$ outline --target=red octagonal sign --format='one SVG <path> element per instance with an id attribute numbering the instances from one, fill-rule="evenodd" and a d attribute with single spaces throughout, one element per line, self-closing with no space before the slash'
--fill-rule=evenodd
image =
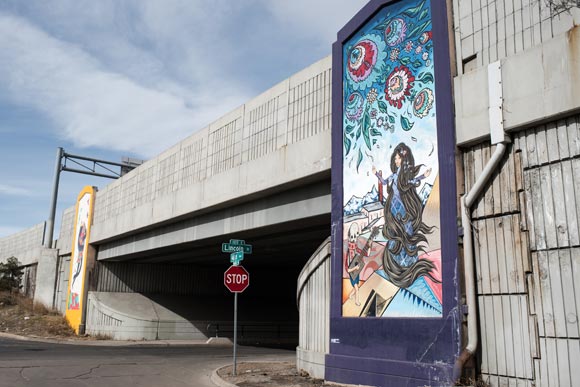
<path id="1" fill-rule="evenodd" d="M 239 293 L 244 291 L 249 285 L 249 274 L 246 269 L 242 266 L 231 266 L 224 272 L 224 284 L 230 292 L 235 293 Z"/>

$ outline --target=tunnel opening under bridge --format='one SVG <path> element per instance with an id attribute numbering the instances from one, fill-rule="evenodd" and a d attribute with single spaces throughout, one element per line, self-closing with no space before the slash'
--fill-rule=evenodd
<path id="1" fill-rule="evenodd" d="M 240 239 L 252 245 L 252 254 L 246 254 L 240 264 L 250 273 L 250 283 L 247 289 L 238 295 L 238 343 L 243 344 L 295 348 L 298 343 L 298 309 L 296 296 L 298 276 L 308 260 L 330 233 L 330 217 L 324 215 L 232 235 L 225 235 L 200 241 L 172 245 L 168 247 L 112 259 L 98 260 L 94 272 L 87 308 L 87 332 L 107 335 L 115 339 L 206 340 L 213 337 L 233 339 L 233 319 L 234 295 L 224 285 L 224 273 L 231 264 L 229 254 L 221 252 L 222 243 L 234 239 Z"/>

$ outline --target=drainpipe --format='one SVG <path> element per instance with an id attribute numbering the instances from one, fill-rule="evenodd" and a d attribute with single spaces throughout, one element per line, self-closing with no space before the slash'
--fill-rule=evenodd
<path id="1" fill-rule="evenodd" d="M 478 331 L 477 308 L 475 273 L 474 264 L 473 237 L 471 223 L 471 208 L 484 189 L 503 158 L 510 140 L 504 133 L 502 108 L 503 102 L 501 78 L 501 65 L 499 61 L 488 65 L 488 81 L 489 113 L 491 144 L 496 146 L 494 153 L 469 192 L 461 197 L 461 218 L 464 231 L 463 241 L 464 253 L 464 271 L 467 309 L 468 313 L 467 321 L 468 333 L 467 345 L 457 359 L 454 368 L 454 380 L 459 380 L 465 363 L 476 352 L 478 345 Z"/>

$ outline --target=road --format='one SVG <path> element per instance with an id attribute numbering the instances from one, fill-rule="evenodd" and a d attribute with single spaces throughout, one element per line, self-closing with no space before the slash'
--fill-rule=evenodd
<path id="1" fill-rule="evenodd" d="M 15 340 L 0 338 L 0 387 L 17 387 L 21 386 L 56 387 L 98 386 L 115 387 L 139 386 L 148 387 L 216 387 L 210 380 L 210 376 L 214 369 L 232 363 L 232 347 L 226 347 L 201 345 L 177 346 L 142 345 L 134 346 L 99 346 L 56 344 Z M 249 347 L 238 347 L 238 361 L 296 360 L 294 351 Z"/>

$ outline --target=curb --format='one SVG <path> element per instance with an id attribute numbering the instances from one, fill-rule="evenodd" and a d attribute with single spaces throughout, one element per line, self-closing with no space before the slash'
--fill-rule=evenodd
<path id="1" fill-rule="evenodd" d="M 238 385 L 229 382 L 223 379 L 219 376 L 218 371 L 224 368 L 231 366 L 231 364 L 229 364 L 218 368 L 213 371 L 209 379 L 216 385 L 220 387 L 238 387 Z M 238 362 L 238 367 L 242 364 L 249 364 L 256 363 L 254 364 L 271 363 L 283 363 L 286 361 L 268 361 L 259 360 L 255 361 L 246 361 Z M 368 386 L 371 387 L 373 386 Z"/>
<path id="2" fill-rule="evenodd" d="M 221 367 L 219 368 L 214 370 L 211 375 L 210 380 L 216 385 L 220 387 L 237 387 L 237 385 L 232 384 L 228 382 L 221 378 L 218 374 L 218 370 L 225 367 Z"/>
<path id="3" fill-rule="evenodd" d="M 107 346 L 111 347 L 130 346 L 187 346 L 196 345 L 219 346 L 229 346 L 233 345 L 229 339 L 225 338 L 210 338 L 206 340 L 157 340 L 153 341 L 117 340 L 91 340 L 47 338 L 31 336 L 22 336 L 4 332 L 0 332 L 0 338 L 5 338 L 22 341 L 35 342 L 53 344 L 74 345 L 97 346 Z"/>
<path id="4" fill-rule="evenodd" d="M 223 337 L 209 337 L 205 343 L 205 344 L 219 346 L 232 346 L 233 348 L 233 342 L 231 339 Z"/>
<path id="5" fill-rule="evenodd" d="M 211 375 L 210 379 L 212 383 L 219 387 L 238 387 L 238 385 L 229 382 L 223 379 L 219 376 L 218 371 L 222 369 L 231 366 L 229 365 L 225 365 L 214 370 Z M 340 383 L 324 380 L 324 385 L 340 387 L 373 387 L 373 386 L 357 384 L 348 384 Z M 258 364 L 265 363 L 284 363 L 284 361 L 279 362 L 277 361 L 245 361 L 238 363 L 238 366 L 242 364 L 249 364 L 254 363 Z"/>

